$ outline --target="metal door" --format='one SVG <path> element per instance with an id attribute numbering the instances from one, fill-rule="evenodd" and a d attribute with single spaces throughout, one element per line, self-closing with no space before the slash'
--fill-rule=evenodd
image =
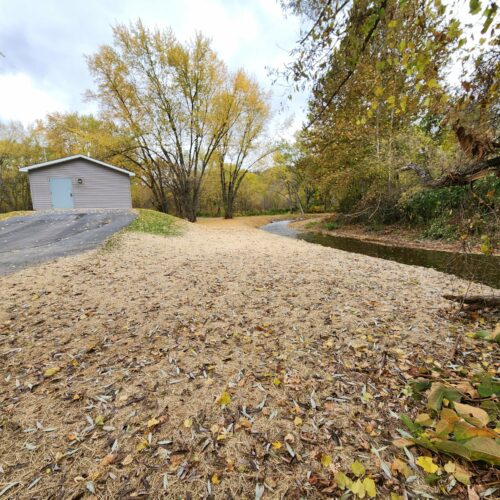
<path id="1" fill-rule="evenodd" d="M 57 209 L 70 209 L 74 208 L 74 205 L 72 189 L 72 180 L 69 178 L 50 178 L 49 180 L 51 195 L 52 204 L 52 208 Z"/>

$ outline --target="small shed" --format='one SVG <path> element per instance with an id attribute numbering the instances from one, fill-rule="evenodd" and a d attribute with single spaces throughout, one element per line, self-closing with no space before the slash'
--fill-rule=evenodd
<path id="1" fill-rule="evenodd" d="M 131 208 L 131 178 L 135 175 L 129 171 L 83 155 L 76 155 L 55 160 L 20 168 L 20 172 L 28 172 L 29 178 L 31 195 L 34 210 L 103 208 L 116 209 L 126 209 Z"/>

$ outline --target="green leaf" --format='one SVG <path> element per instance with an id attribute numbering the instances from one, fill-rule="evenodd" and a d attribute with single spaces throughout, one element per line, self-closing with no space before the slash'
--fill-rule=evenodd
<path id="1" fill-rule="evenodd" d="M 463 445 L 470 453 L 471 460 L 483 460 L 493 465 L 500 466 L 500 446 L 497 441 L 497 440 L 485 437 L 477 437 L 466 441 Z"/>
<path id="2" fill-rule="evenodd" d="M 431 387 L 430 392 L 428 396 L 428 408 L 438 411 L 441 407 L 444 399 L 451 401 L 459 401 L 463 396 L 463 394 L 454 388 L 445 385 L 441 383 L 433 383 Z"/>
<path id="3" fill-rule="evenodd" d="M 474 15 L 480 12 L 481 8 L 481 4 L 480 0 L 470 0 L 469 5 L 470 10 L 470 14 L 472 14 Z"/>
<path id="4" fill-rule="evenodd" d="M 431 386 L 431 382 L 429 380 L 425 379 L 416 379 L 411 381 L 410 380 L 409 384 L 411 387 L 412 391 L 416 394 L 420 394 Z"/>
<path id="5" fill-rule="evenodd" d="M 434 79 L 430 79 L 427 83 L 427 86 L 432 89 L 433 88 L 438 88 L 439 86 L 439 85 L 436 79 L 432 78 Z"/>
<path id="6" fill-rule="evenodd" d="M 421 426 L 413 422 L 407 415 L 401 413 L 400 417 L 402 422 L 408 429 L 412 434 L 416 435 L 420 434 L 422 430 Z"/>

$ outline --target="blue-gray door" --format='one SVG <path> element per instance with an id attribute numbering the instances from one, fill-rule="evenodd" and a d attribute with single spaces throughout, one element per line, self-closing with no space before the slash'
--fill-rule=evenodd
<path id="1" fill-rule="evenodd" d="M 72 182 L 71 178 L 49 178 L 50 189 L 51 193 L 52 204 L 52 208 L 57 209 L 69 209 L 74 208 L 73 196 L 72 191 Z"/>

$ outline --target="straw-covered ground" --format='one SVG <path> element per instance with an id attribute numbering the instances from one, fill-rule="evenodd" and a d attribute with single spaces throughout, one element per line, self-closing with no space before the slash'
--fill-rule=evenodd
<path id="1" fill-rule="evenodd" d="M 141 496 L 183 498 L 285 498 L 341 496 L 337 472 L 371 481 L 381 499 L 392 494 L 413 497 L 440 489 L 424 483 L 422 468 L 392 442 L 398 435 L 400 412 L 415 416 L 418 404 L 405 391 L 408 380 L 420 374 L 440 378 L 459 336 L 475 329 L 482 316 L 458 321 L 442 294 L 463 292 L 468 284 L 438 272 L 343 252 L 269 234 L 240 222 L 212 222 L 184 226 L 182 235 L 168 237 L 126 232 L 102 249 L 34 267 L 0 279 L 0 495 L 15 498 L 132 498 Z M 481 350 L 469 349 L 457 355 L 479 370 L 493 369 L 499 353 L 489 345 Z M 468 488 L 458 481 L 447 492 L 460 498 Z M 411 474 L 400 474 L 393 464 L 397 457 L 409 466 Z M 429 452 L 412 446 L 407 451 L 415 459 Z M 474 486 L 478 465 L 470 467 Z M 474 284 L 470 292 L 486 290 Z"/>

